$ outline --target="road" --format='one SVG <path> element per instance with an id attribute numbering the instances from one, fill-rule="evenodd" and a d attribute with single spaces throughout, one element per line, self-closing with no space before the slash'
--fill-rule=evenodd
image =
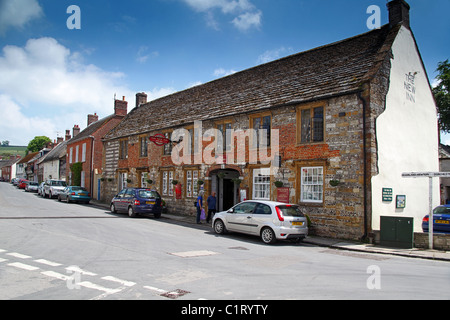
<path id="1" fill-rule="evenodd" d="M 335 250 L 306 244 L 278 243 L 272 246 L 265 245 L 256 237 L 232 234 L 217 237 L 208 226 L 185 225 L 166 219 L 141 218 L 133 219 L 121 214 L 112 214 L 104 209 L 90 205 L 68 204 L 40 197 L 17 189 L 10 184 L 0 183 L 0 299 L 114 300 L 118 299 L 149 300 L 250 300 L 357 299 L 429 299 L 444 300 L 450 298 L 450 264 L 446 262 Z"/>

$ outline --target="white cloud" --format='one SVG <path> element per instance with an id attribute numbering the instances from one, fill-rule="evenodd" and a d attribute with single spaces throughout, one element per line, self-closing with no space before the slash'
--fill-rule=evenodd
<path id="1" fill-rule="evenodd" d="M 216 77 L 222 77 L 230 75 L 235 73 L 238 71 L 232 70 L 234 69 L 226 70 L 224 68 L 220 68 L 215 70 L 213 75 Z"/>
<path id="2" fill-rule="evenodd" d="M 223 14 L 234 15 L 235 17 L 231 22 L 236 28 L 242 31 L 246 31 L 253 27 L 259 28 L 261 25 L 262 12 L 256 9 L 254 5 L 248 0 L 181 0 L 197 11 L 205 13 L 206 15 L 205 19 L 208 26 L 216 30 L 219 30 L 219 24 L 214 16 L 213 11 L 216 10 L 220 10 Z"/>
<path id="3" fill-rule="evenodd" d="M 157 99 L 171 94 L 176 92 L 177 90 L 171 87 L 167 87 L 165 88 L 154 88 L 151 90 L 146 92 L 148 101 L 152 101 Z"/>
<path id="4" fill-rule="evenodd" d="M 146 62 L 149 58 L 153 57 L 157 57 L 159 56 L 159 52 L 155 51 L 151 52 L 149 52 L 149 48 L 146 46 L 141 46 L 138 51 L 136 55 L 136 61 L 142 64 Z"/>
<path id="5" fill-rule="evenodd" d="M 38 0 L 0 0 L 0 35 L 5 35 L 7 30 L 10 28 L 22 28 L 30 21 L 34 19 L 40 18 L 43 14 L 42 9 L 37 1 Z"/>
<path id="6" fill-rule="evenodd" d="M 53 139 L 56 135 L 56 131 L 61 132 L 72 128 L 74 124 L 78 124 L 81 128 L 85 128 L 87 114 L 96 112 L 101 118 L 113 113 L 113 99 L 115 92 L 119 96 L 126 96 L 129 103 L 129 111 L 134 107 L 134 92 L 125 87 L 115 84 L 125 76 L 121 73 L 107 72 L 93 65 L 83 63 L 82 53 L 72 52 L 53 38 L 29 39 L 24 47 L 6 45 L 0 54 L 0 93 L 3 102 L 0 106 L 1 111 L 12 110 L 16 123 L 24 124 L 27 129 L 19 129 L 14 131 L 15 137 L 8 138 L 12 144 L 23 143 L 30 140 L 36 135 L 43 135 L 44 130 Z"/>
<path id="7" fill-rule="evenodd" d="M 253 12 L 247 12 L 243 14 L 240 15 L 233 20 L 232 23 L 235 27 L 242 31 L 246 31 L 253 27 L 258 28 L 256 29 L 260 28 L 261 24 L 262 16 L 262 11 L 251 13 Z"/>
<path id="8" fill-rule="evenodd" d="M 259 64 L 261 64 L 276 60 L 289 55 L 294 54 L 294 50 L 293 49 L 289 47 L 289 48 L 282 47 L 277 49 L 272 50 L 268 50 L 258 57 L 257 62 Z"/>

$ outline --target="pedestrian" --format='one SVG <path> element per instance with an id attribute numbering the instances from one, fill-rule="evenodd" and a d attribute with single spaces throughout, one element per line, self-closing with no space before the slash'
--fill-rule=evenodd
<path id="1" fill-rule="evenodd" d="M 203 208 L 203 196 L 204 190 L 200 190 L 197 199 L 197 204 L 196 202 L 197 210 L 197 215 L 196 220 L 197 224 L 201 224 L 200 220 L 201 214 L 201 212 Z"/>
<path id="2" fill-rule="evenodd" d="M 215 215 L 216 211 L 216 194 L 217 193 L 213 192 L 212 193 L 207 199 L 208 211 L 207 220 L 206 218 L 207 223 L 210 223 L 211 218 Z"/>

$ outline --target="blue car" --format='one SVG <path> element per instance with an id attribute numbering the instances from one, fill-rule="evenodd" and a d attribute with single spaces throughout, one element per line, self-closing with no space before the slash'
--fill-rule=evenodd
<path id="1" fill-rule="evenodd" d="M 111 201 L 110 206 L 110 211 L 113 213 L 121 212 L 128 213 L 129 216 L 134 218 L 135 217 L 142 214 L 153 214 L 155 218 L 160 218 L 162 210 L 162 201 L 161 197 L 157 191 L 149 189 L 143 188 L 129 188 L 121 190 Z"/>
<path id="2" fill-rule="evenodd" d="M 64 188 L 64 190 L 58 194 L 58 201 L 67 201 L 67 203 L 74 202 L 83 202 L 87 204 L 89 204 L 89 203 L 91 199 L 90 194 L 84 187 L 76 186 L 71 186 Z"/>
<path id="3" fill-rule="evenodd" d="M 450 205 L 443 205 L 435 208 L 433 212 L 433 221 L 434 219 L 433 228 L 433 232 L 440 233 L 450 233 Z M 427 215 L 423 218 L 422 225 L 423 232 L 429 232 L 429 215 Z"/>

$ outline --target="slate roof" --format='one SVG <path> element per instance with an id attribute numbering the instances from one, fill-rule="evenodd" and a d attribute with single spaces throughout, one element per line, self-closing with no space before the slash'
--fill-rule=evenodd
<path id="1" fill-rule="evenodd" d="M 67 141 L 67 145 L 84 139 L 87 138 L 93 134 L 98 130 L 106 123 L 113 118 L 114 118 L 115 114 L 110 115 L 92 123 L 88 126 L 82 131 L 79 134 Z"/>
<path id="2" fill-rule="evenodd" d="M 154 100 L 132 110 L 119 125 L 105 136 L 106 140 L 186 125 L 197 120 L 201 121 L 245 113 L 255 112 L 273 107 L 316 100 L 360 91 L 362 83 L 371 79 L 389 54 L 395 37 L 400 29 L 400 25 L 390 29 L 388 24 L 381 28 L 345 40 L 293 55 L 242 71 L 226 77 Z"/>

